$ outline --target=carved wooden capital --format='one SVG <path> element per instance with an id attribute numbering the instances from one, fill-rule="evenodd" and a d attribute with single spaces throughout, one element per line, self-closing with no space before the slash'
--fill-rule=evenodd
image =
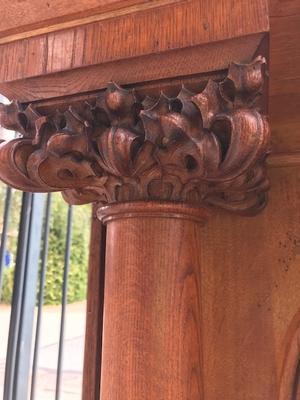
<path id="1" fill-rule="evenodd" d="M 103 205 L 127 201 L 153 200 L 185 202 L 200 206 L 218 206 L 231 211 L 251 214 L 260 210 L 266 204 L 266 192 L 269 186 L 265 171 L 264 160 L 269 151 L 269 129 L 267 121 L 257 105 L 257 98 L 262 92 L 264 80 L 264 58 L 258 57 L 251 64 L 243 65 L 231 63 L 227 76 L 222 82 L 209 80 L 201 92 L 195 94 L 183 87 L 175 98 L 170 98 L 162 93 L 158 99 L 140 95 L 134 90 L 126 90 L 111 83 L 105 92 L 99 92 L 93 101 L 86 99 L 77 102 L 64 111 L 60 110 L 45 112 L 38 111 L 34 104 L 25 105 L 16 103 L 0 107 L 0 121 L 3 126 L 20 132 L 23 137 L 0 144 L 0 178 L 9 185 L 23 190 L 40 192 L 61 191 L 68 202 L 75 204 L 98 202 Z"/>

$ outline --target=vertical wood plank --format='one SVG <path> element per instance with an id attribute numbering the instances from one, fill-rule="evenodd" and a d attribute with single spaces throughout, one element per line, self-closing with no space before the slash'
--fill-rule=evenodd
<path id="1" fill-rule="evenodd" d="M 86 327 L 85 346 L 84 368 L 83 375 L 83 391 L 82 400 L 99 400 L 100 392 L 101 360 L 103 313 L 104 272 L 105 260 L 105 236 L 106 238 L 105 228 L 100 221 L 96 218 L 95 211 L 95 207 L 93 207 L 93 214 L 91 235 L 90 252 L 88 278 L 87 307 Z"/>

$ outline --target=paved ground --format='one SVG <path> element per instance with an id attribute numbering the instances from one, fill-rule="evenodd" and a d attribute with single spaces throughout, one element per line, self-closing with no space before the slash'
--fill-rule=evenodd
<path id="1" fill-rule="evenodd" d="M 65 338 L 62 386 L 62 393 L 61 400 L 80 400 L 81 396 L 82 373 L 85 323 L 85 310 L 86 304 L 83 302 L 67 306 L 67 312 Z M 60 306 L 44 306 L 41 334 L 41 342 L 38 366 L 37 387 L 36 400 L 54 400 L 56 376 L 60 319 Z M 6 350 L 10 313 L 10 306 L 0 305 L 0 397 L 2 399 Z"/>

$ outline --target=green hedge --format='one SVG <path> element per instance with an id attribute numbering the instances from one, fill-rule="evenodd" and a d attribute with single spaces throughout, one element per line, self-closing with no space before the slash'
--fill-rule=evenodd
<path id="1" fill-rule="evenodd" d="M 8 227 L 7 248 L 13 256 L 15 262 L 17 247 L 17 241 L 21 209 L 22 199 L 22 192 L 13 190 L 11 207 L 10 211 L 10 215 Z M 3 278 L 1 296 L 1 301 L 5 303 L 10 303 L 11 301 L 13 287 L 14 273 L 14 263 L 13 267 L 6 269 L 5 267 L 3 274 Z M 4 210 L 7 187 L 4 184 L 0 183 L 0 223 L 2 221 Z M 2 225 L 0 228 L 0 234 L 2 231 Z"/>
<path id="2" fill-rule="evenodd" d="M 49 242 L 49 249 L 45 288 L 45 304 L 59 304 L 61 301 L 61 291 L 63 280 L 63 273 L 65 250 L 67 219 L 67 206 L 59 194 L 54 194 L 52 200 Z M 74 214 L 72 230 L 72 241 L 70 265 L 70 269 L 68 279 L 68 302 L 73 302 L 83 300 L 86 295 L 88 258 L 90 227 L 90 206 L 79 206 L 74 208 Z"/>
<path id="3" fill-rule="evenodd" d="M 61 304 L 63 275 L 66 235 L 67 217 L 67 213 L 68 207 L 62 198 L 60 194 L 52 194 L 51 217 L 50 222 L 49 249 L 45 285 L 44 304 Z M 74 208 L 74 214 L 72 229 L 72 243 L 71 250 L 70 269 L 68 277 L 68 303 L 84 300 L 86 296 L 88 256 L 89 252 L 90 222 L 91 210 L 91 206 L 79 206 Z M 2 302 L 10 303 L 13 289 L 13 281 L 14 267 L 4 270 L 3 288 L 2 293 Z M 10 250 L 15 254 L 15 248 Z"/>

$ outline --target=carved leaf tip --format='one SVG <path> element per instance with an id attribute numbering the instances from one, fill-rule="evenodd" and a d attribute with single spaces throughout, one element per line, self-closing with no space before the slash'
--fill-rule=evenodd
<path id="1" fill-rule="evenodd" d="M 162 92 L 158 98 L 138 94 L 132 89 L 123 88 L 112 82 L 108 85 L 107 90 L 98 94 L 93 101 L 74 102 L 66 111 L 58 111 L 41 116 L 32 104 L 27 107 L 14 103 L 8 106 L 0 106 L 0 118 L 5 124 L 24 131 L 24 137 L 11 144 L 0 144 L 0 177 L 11 184 L 24 190 L 63 191 L 66 198 L 73 203 L 80 203 L 96 201 L 106 205 L 118 201 L 151 200 L 182 201 L 205 207 L 216 206 L 236 213 L 252 215 L 263 208 L 267 200 L 268 181 L 265 170 L 264 160 L 270 150 L 270 133 L 266 118 L 255 106 L 255 98 L 263 91 L 265 58 L 259 57 L 249 64 L 231 64 L 226 78 L 221 82 L 209 79 L 200 93 L 193 93 L 183 86 L 176 97 L 171 98 Z"/>
<path id="2" fill-rule="evenodd" d="M 266 74 L 266 60 L 263 56 L 258 56 L 250 63 L 245 64 L 237 63 L 232 63 L 230 64 L 227 76 L 220 85 L 221 92 L 225 100 L 233 102 L 236 107 L 248 105 L 252 105 L 260 95 L 262 91 Z"/>
<path id="3" fill-rule="evenodd" d="M 20 132 L 23 133 L 25 128 L 24 118 L 22 116 L 22 110 L 18 102 L 13 101 L 9 104 L 4 104 L 0 103 L 0 125 L 4 128 L 10 130 L 15 130 Z"/>
<path id="4" fill-rule="evenodd" d="M 222 112 L 222 104 L 219 91 L 219 87 L 218 83 L 213 81 L 214 80 L 209 79 L 203 91 L 200 93 L 192 97 L 193 102 L 199 109 L 202 117 L 203 125 L 204 129 L 209 129 L 216 115 Z"/>
<path id="5" fill-rule="evenodd" d="M 118 112 L 123 114 L 130 112 L 132 107 L 137 101 L 134 94 L 134 90 L 129 90 L 122 88 L 113 82 L 109 84 L 106 93 L 106 104 L 109 110 L 113 112 Z"/>

